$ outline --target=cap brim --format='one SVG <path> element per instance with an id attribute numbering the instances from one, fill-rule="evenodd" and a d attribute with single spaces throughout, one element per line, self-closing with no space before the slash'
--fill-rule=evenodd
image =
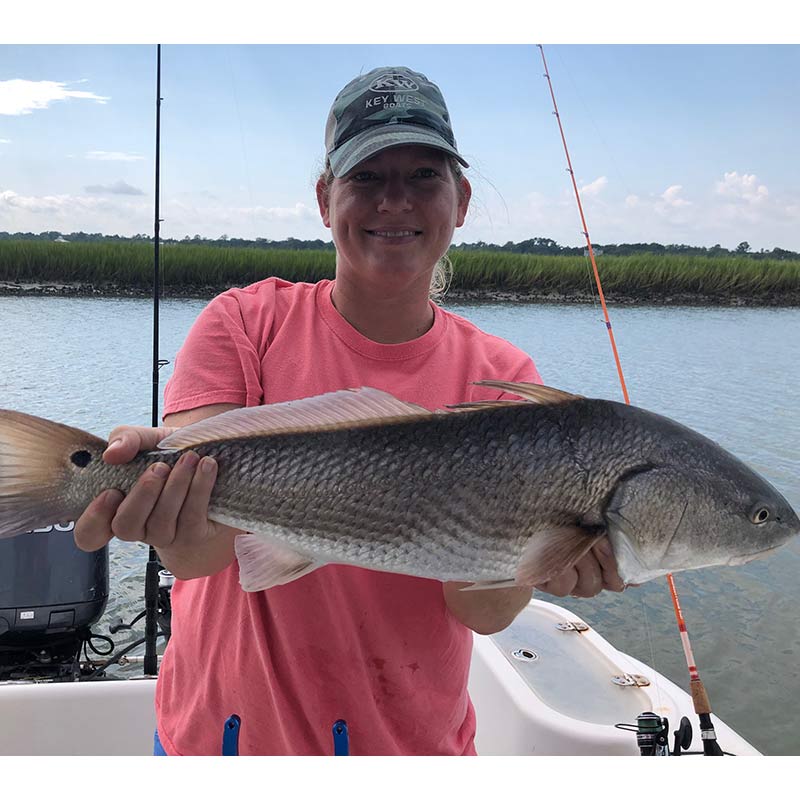
<path id="1" fill-rule="evenodd" d="M 419 145 L 431 147 L 445 152 L 456 158 L 463 167 L 470 167 L 465 159 L 448 143 L 440 136 L 427 129 L 411 125 L 396 125 L 389 131 L 383 126 L 367 129 L 346 142 L 328 155 L 332 171 L 335 177 L 341 177 L 346 174 L 361 162 L 388 148 L 403 145 Z"/>

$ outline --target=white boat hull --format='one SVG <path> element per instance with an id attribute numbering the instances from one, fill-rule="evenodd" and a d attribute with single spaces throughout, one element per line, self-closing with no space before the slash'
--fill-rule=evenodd
<path id="1" fill-rule="evenodd" d="M 583 622 L 560 606 L 535 599 L 509 630 L 492 637 L 476 636 L 469 688 L 478 717 L 476 747 L 481 755 L 637 755 L 636 734 L 614 728 L 614 722 L 634 723 L 637 713 L 650 710 L 668 718 L 673 731 L 682 716 L 688 716 L 696 732 L 692 750 L 702 749 L 690 695 L 647 666 L 616 650 L 595 631 L 557 630 L 556 624 Z M 0 755 L 151 755 L 155 724 L 154 701 L 155 680 L 144 678 L 73 683 L 9 683 L 0 686 Z M 758 751 L 724 723 L 713 718 L 721 749 L 740 755 L 758 755 Z M 627 674 L 646 677 L 650 686 L 617 685 L 613 677 Z M 510 653 L 519 649 L 536 658 L 517 660 Z"/>

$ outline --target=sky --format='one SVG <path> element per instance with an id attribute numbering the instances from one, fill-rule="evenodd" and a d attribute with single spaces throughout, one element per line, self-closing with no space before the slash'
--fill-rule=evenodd
<path id="1" fill-rule="evenodd" d="M 502 243 L 542 236 L 572 247 L 585 242 L 540 54 L 531 36 L 531 43 L 452 44 L 166 44 L 162 45 L 161 236 L 331 239 L 318 214 L 313 186 L 324 161 L 324 125 L 334 95 L 356 74 L 379 66 L 408 65 L 437 82 L 446 97 L 460 151 L 470 163 L 473 202 L 466 222 L 453 241 Z M 800 249 L 800 161 L 798 157 L 800 46 L 789 44 L 545 44 L 543 46 L 593 243 L 657 242 L 733 248 L 745 240 L 754 249 Z M 0 44 L 0 232 L 82 231 L 124 235 L 153 234 L 156 44 L 104 44 L 121 38 L 100 30 L 96 44 Z"/>

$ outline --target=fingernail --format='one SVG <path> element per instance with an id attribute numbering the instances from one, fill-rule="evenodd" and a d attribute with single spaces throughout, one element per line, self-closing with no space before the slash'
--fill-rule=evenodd
<path id="1" fill-rule="evenodd" d="M 152 467 L 152 471 L 157 477 L 161 478 L 165 478 L 169 475 L 170 471 L 170 467 L 166 464 L 162 462 L 156 462 Z"/>
<path id="2" fill-rule="evenodd" d="M 217 466 L 216 462 L 213 458 L 209 457 L 204 457 L 200 463 L 200 467 L 202 471 L 206 474 L 210 474 L 215 471 Z"/>
<path id="3" fill-rule="evenodd" d="M 110 451 L 117 448 L 122 445 L 122 439 L 114 439 L 107 445 L 106 452 Z"/>
<path id="4" fill-rule="evenodd" d="M 197 453 L 193 451 L 188 451 L 181 456 L 180 461 L 184 466 L 191 467 L 195 467 L 200 459 Z"/>
<path id="5" fill-rule="evenodd" d="M 603 539 L 598 543 L 597 548 L 603 555 L 610 557 L 613 555 L 613 550 L 610 543 L 607 539 Z"/>

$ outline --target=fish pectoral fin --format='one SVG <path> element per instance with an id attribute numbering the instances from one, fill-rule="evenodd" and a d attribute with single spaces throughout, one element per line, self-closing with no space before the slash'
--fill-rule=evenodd
<path id="1" fill-rule="evenodd" d="M 582 396 L 570 393 L 555 388 L 528 382 L 513 382 L 493 380 L 474 381 L 475 385 L 485 386 L 523 397 L 525 400 L 539 404 L 548 405 L 571 402 L 582 398 Z"/>
<path id="2" fill-rule="evenodd" d="M 465 591 L 486 590 L 508 588 L 517 588 L 518 585 L 515 579 L 506 579 L 504 580 L 482 581 L 476 582 L 460 588 L 459 591 Z"/>
<path id="3" fill-rule="evenodd" d="M 260 591 L 288 583 L 309 573 L 324 564 L 260 534 L 237 535 L 234 540 L 234 549 L 239 564 L 241 588 L 245 591 L 250 592 Z"/>
<path id="4" fill-rule="evenodd" d="M 531 538 L 524 551 L 517 569 L 515 582 L 517 586 L 526 586 L 530 587 L 540 585 L 566 570 L 587 553 L 598 539 L 597 533 L 577 526 L 555 527 L 536 532 Z"/>

